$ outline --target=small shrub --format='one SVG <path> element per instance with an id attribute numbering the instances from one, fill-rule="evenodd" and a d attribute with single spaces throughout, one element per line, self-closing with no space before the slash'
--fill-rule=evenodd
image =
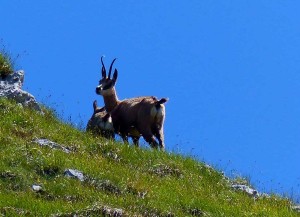
<path id="1" fill-rule="evenodd" d="M 10 74 L 14 73 L 13 72 L 12 60 L 10 56 L 9 57 L 8 53 L 3 50 L 0 50 L 0 75 L 3 79 L 4 78 Z"/>
<path id="2" fill-rule="evenodd" d="M 10 74 L 14 72 L 13 71 L 9 58 L 10 57 L 8 57 L 4 54 L 3 54 L 1 50 L 0 57 L 0 75 L 3 79 L 4 78 Z"/>
<path id="3" fill-rule="evenodd" d="M 13 57 L 11 53 L 7 51 L 7 50 L 4 44 L 2 39 L 0 39 L 0 76 L 2 79 L 11 74 L 14 72 L 14 67 L 16 59 L 20 57 L 19 53 L 16 57 Z"/>

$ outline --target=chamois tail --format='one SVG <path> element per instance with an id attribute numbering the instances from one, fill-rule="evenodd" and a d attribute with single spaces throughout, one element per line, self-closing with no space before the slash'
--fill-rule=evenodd
<path id="1" fill-rule="evenodd" d="M 161 104 L 162 104 L 168 101 L 170 99 L 166 98 L 163 98 L 161 99 L 155 103 L 156 108 L 159 109 Z"/>

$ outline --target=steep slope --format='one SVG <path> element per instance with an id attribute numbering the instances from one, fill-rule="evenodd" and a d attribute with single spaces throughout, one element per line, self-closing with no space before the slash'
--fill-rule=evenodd
<path id="1" fill-rule="evenodd" d="M 44 109 L 44 114 L 24 108 L 11 101 L 0 98 L 0 214 L 6 216 L 75 216 L 138 216 L 299 216 L 299 214 L 292 210 L 290 201 L 276 196 L 253 198 L 242 192 L 233 190 L 229 181 L 219 172 L 191 158 L 149 149 L 140 149 L 120 143 L 94 137 L 60 121 L 50 109 Z"/>

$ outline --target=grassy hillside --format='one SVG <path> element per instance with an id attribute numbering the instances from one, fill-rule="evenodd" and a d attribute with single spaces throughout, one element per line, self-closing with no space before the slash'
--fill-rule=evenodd
<path id="1" fill-rule="evenodd" d="M 45 109 L 44 115 L 20 107 L 14 103 L 0 98 L 0 215 L 7 216 L 72 216 L 76 214 L 80 216 L 219 216 L 300 216 L 295 212 L 291 210 L 291 201 L 274 196 L 255 200 L 244 193 L 232 190 L 228 181 L 218 172 L 190 158 L 148 149 L 140 149 L 120 143 L 93 137 L 72 127 L 58 120 L 52 111 Z M 45 138 L 68 147 L 71 152 L 67 153 L 60 149 L 53 149 L 41 146 L 33 141 L 38 138 Z M 81 181 L 75 178 L 66 177 L 63 172 L 67 169 L 76 169 L 83 172 L 85 179 Z M 40 185 L 43 190 L 35 191 L 31 188 L 33 184 Z"/>

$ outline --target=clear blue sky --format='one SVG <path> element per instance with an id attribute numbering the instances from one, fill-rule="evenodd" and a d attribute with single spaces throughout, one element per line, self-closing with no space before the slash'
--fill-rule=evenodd
<path id="1" fill-rule="evenodd" d="M 167 150 L 194 156 L 225 171 L 227 175 L 240 175 L 249 177 L 251 181 L 260 191 L 286 193 L 299 201 L 300 195 L 300 96 L 300 1 L 195 1 L 119 1 L 86 1 L 82 3 L 66 1 L 32 1 L 10 0 L 1 2 L 0 13 L 0 36 L 7 48 L 14 56 L 21 54 L 17 61 L 16 68 L 25 69 L 25 89 L 32 93 L 41 102 L 56 109 L 63 119 L 69 119 L 80 127 L 84 126 L 92 113 L 92 101 L 97 98 L 99 106 L 104 104 L 102 98 L 94 93 L 100 77 L 100 56 L 105 55 L 105 61 L 108 65 L 114 57 L 118 58 L 115 64 L 119 72 L 116 88 L 120 99 L 146 95 L 169 98 L 166 108 L 165 138 Z"/>

